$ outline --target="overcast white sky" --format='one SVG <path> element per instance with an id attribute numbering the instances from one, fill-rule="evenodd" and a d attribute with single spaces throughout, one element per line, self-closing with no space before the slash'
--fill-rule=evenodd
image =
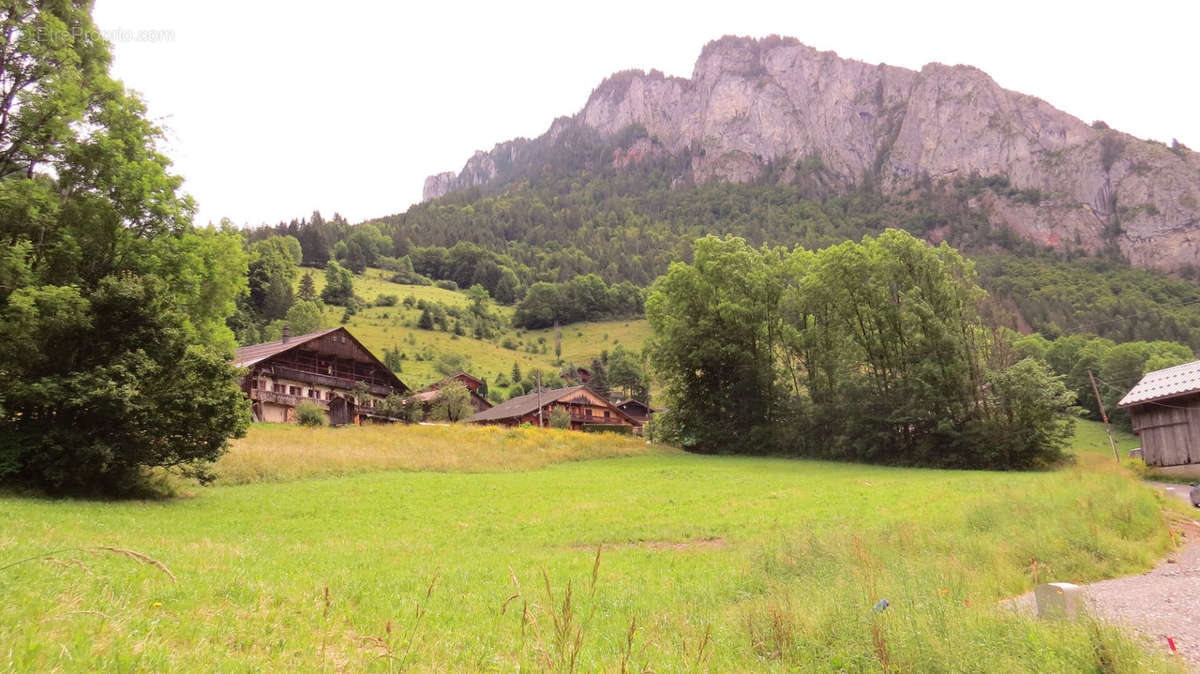
<path id="1" fill-rule="evenodd" d="M 114 74 L 146 98 L 151 116 L 168 128 L 168 152 L 200 207 L 198 224 L 227 217 L 242 225 L 339 211 L 353 222 L 402 211 L 420 199 L 423 178 L 438 171 L 459 171 L 471 153 L 512 137 L 541 135 L 555 117 L 577 113 L 594 87 L 607 75 L 626 68 L 656 69 L 687 77 L 704 43 L 726 34 L 761 36 L 778 33 L 849 58 L 917 69 L 931 61 L 977 65 L 1005 87 L 1037 96 L 1086 121 L 1100 119 L 1133 135 L 1200 148 L 1200 93 L 1195 33 L 1200 21 L 1200 3 L 1189 0 L 1107 3 L 1006 0 L 1002 2 L 764 2 L 733 0 L 717 3 L 420 2 L 229 0 L 170 2 L 162 0 L 96 0 L 95 19 L 114 44 Z M 168 39 L 148 39 L 141 31 L 170 31 Z"/>

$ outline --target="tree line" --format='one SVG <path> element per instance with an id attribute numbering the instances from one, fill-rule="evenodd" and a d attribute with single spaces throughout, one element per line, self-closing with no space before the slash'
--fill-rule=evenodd
<path id="1" fill-rule="evenodd" d="M 1055 464 L 1065 459 L 1064 449 L 1071 433 L 1074 396 L 1043 362 L 1030 358 L 1016 360 L 1004 344 L 1005 332 L 985 324 L 979 308 L 987 294 L 978 286 L 973 265 L 948 245 L 931 246 L 898 229 L 819 250 L 755 248 L 743 239 L 707 237 L 696 242 L 693 263 L 676 263 L 654 286 L 647 301 L 647 314 L 654 333 L 648 350 L 655 373 L 665 388 L 671 431 L 682 444 L 697 451 L 746 453 L 773 452 L 846 460 L 929 466 L 1016 469 Z"/>
<path id="2" fill-rule="evenodd" d="M 819 158 L 804 159 L 791 185 L 764 179 L 748 184 L 677 185 L 678 168 L 665 156 L 618 169 L 600 160 L 623 139 L 576 139 L 574 149 L 541 149 L 545 165 L 556 170 L 519 170 L 496 185 L 454 193 L 394 215 L 353 226 L 317 215 L 259 230 L 251 238 L 290 234 L 302 244 L 303 264 L 321 265 L 330 258 L 355 271 L 373 265 L 393 271 L 398 282 L 431 284 L 445 279 L 465 288 L 479 283 L 501 304 L 517 304 L 537 282 L 560 284 L 593 274 L 610 286 L 626 282 L 645 289 L 674 262 L 692 260 L 692 241 L 709 234 L 741 236 L 752 244 L 819 249 L 896 226 L 917 236 L 938 236 L 977 260 L 978 282 L 985 290 L 1015 307 L 1020 318 L 1047 335 L 1090 332 L 1119 341 L 1165 339 L 1200 348 L 1200 291 L 1194 270 L 1184 270 L 1186 279 L 1174 279 L 1156 271 L 1135 269 L 1119 259 L 1086 256 L 1080 245 L 1068 242 L 1065 249 L 1054 253 L 989 222 L 985 214 L 970 205 L 988 191 L 1035 203 L 1042 195 L 1013 189 L 1005 176 L 973 176 L 929 184 L 905 197 L 887 197 L 865 187 L 839 192 L 817 186 L 803 176 L 819 173 Z M 1106 320 L 1115 315 L 1137 317 L 1121 321 Z"/>

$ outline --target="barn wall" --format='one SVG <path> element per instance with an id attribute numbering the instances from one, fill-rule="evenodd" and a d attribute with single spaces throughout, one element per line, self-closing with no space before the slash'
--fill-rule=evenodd
<path id="1" fill-rule="evenodd" d="M 263 421 L 267 422 L 282 423 L 290 421 L 288 417 L 292 408 L 268 403 L 262 403 L 262 407 Z"/>
<path id="2" fill-rule="evenodd" d="M 1191 396 L 1186 398 L 1168 400 L 1136 406 L 1131 409 L 1134 430 L 1141 439 L 1143 458 L 1148 465 L 1161 467 L 1200 463 L 1200 399 Z"/>

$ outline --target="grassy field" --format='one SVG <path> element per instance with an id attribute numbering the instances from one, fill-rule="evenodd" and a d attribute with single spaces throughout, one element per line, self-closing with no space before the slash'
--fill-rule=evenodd
<path id="1" fill-rule="evenodd" d="M 458 472 L 472 473 L 532 470 L 561 462 L 680 452 L 666 446 L 650 445 L 638 438 L 531 428 L 504 429 L 499 427 L 466 425 L 370 426 L 359 428 L 310 428 L 281 424 L 254 424 L 247 437 L 233 441 L 230 451 L 217 463 L 215 471 L 221 484 L 228 485 L 345 475 L 384 470 Z"/>
<path id="2" fill-rule="evenodd" d="M 897 469 L 810 461 L 696 456 L 639 444 L 625 438 L 515 432 L 403 427 L 309 431 L 290 427 L 255 427 L 218 468 L 228 480 L 252 483 L 196 489 L 191 496 L 158 502 L 61 501 L 13 496 L 0 497 L 0 665 L 9 670 L 274 671 L 516 670 L 641 671 L 1174 671 L 1171 664 L 1113 631 L 1085 620 L 1040 622 L 997 607 L 997 601 L 1033 587 L 1032 558 L 1038 558 L 1041 580 L 1087 581 L 1146 569 L 1170 544 L 1160 499 L 1089 447 L 1096 428 L 1084 424 L 1080 466 L 1051 473 L 1000 473 Z M 159 566 L 97 547 L 110 546 L 147 555 Z M 280 482 L 293 477 L 329 473 L 343 476 Z M 280 451 L 276 468 L 264 459 Z M 889 608 L 871 611 L 885 597 Z"/>
<path id="3" fill-rule="evenodd" d="M 391 307 L 367 307 L 351 318 L 345 325 L 377 356 L 381 356 L 384 348 L 402 350 L 408 357 L 399 375 L 405 383 L 417 389 L 442 378 L 435 368 L 436 359 L 444 354 L 467 356 L 469 372 L 493 382 L 500 373 L 510 375 L 514 361 L 525 371 L 537 367 L 548 373 L 558 373 L 554 352 L 555 337 L 553 329 L 533 331 L 508 329 L 493 339 L 485 340 L 416 328 L 421 312 L 398 305 Z M 639 352 L 650 332 L 645 319 L 573 324 L 562 328 L 563 362 L 585 366 L 605 349 L 610 350 L 619 344 Z M 380 295 L 395 295 L 400 301 L 411 295 L 418 300 L 435 301 L 450 306 L 467 306 L 465 294 L 434 287 L 394 284 L 387 280 L 389 273 L 379 269 L 368 269 L 363 275 L 355 277 L 355 293 L 370 304 Z M 339 326 L 343 313 L 342 307 L 327 307 L 326 326 Z M 494 309 L 502 316 L 506 325 L 511 321 L 512 307 L 498 306 Z M 312 273 L 318 293 L 324 285 L 324 274 L 317 270 Z M 506 341 L 518 347 L 513 349 L 502 346 Z M 532 353 L 526 348 L 536 344 L 537 353 Z"/>

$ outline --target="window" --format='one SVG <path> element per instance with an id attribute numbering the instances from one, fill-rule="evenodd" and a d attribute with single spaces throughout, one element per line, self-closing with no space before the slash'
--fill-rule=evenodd
<path id="1" fill-rule="evenodd" d="M 610 411 L 606 410 L 604 412 L 604 418 L 606 419 L 610 418 Z"/>
<path id="2" fill-rule="evenodd" d="M 302 395 L 301 388 L 296 386 L 288 386 L 288 393 L 294 396 L 298 396 Z"/>
<path id="3" fill-rule="evenodd" d="M 320 391 L 313 389 L 308 389 L 308 397 L 319 400 L 320 398 Z"/>
<path id="4" fill-rule="evenodd" d="M 253 390 L 258 388 L 258 379 L 254 379 L 250 381 L 250 388 Z"/>
<path id="5" fill-rule="evenodd" d="M 590 418 L 591 417 L 593 416 L 593 412 L 592 408 L 588 407 L 586 411 L 586 416 Z"/>
<path id="6" fill-rule="evenodd" d="M 326 394 L 326 400 L 332 400 L 334 396 L 334 395 L 333 391 L 327 391 Z"/>

